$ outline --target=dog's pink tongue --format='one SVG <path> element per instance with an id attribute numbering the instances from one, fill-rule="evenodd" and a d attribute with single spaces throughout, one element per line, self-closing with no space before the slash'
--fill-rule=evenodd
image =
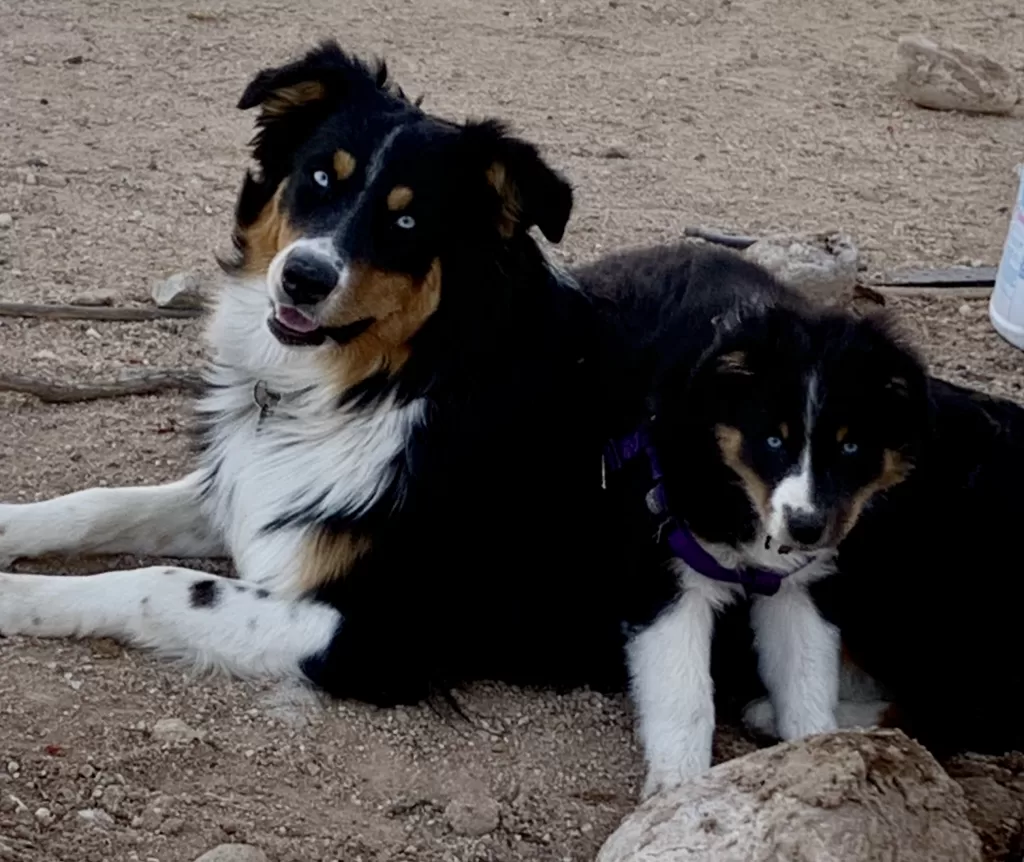
<path id="1" fill-rule="evenodd" d="M 290 329 L 298 332 L 305 333 L 312 332 L 318 328 L 318 324 L 313 320 L 293 307 L 282 306 L 277 309 L 277 317 L 280 322 Z"/>

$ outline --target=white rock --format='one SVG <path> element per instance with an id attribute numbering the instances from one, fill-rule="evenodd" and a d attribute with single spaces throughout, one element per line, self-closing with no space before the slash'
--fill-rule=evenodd
<path id="1" fill-rule="evenodd" d="M 223 844 L 215 847 L 199 856 L 194 862 L 268 862 L 268 858 L 262 850 L 253 846 L 244 844 Z"/>
<path id="2" fill-rule="evenodd" d="M 96 826 L 107 827 L 112 826 L 114 822 L 113 818 L 106 812 L 101 809 L 95 808 L 84 809 L 77 812 L 79 818 L 86 822 Z"/>
<path id="3" fill-rule="evenodd" d="M 194 309 L 202 308 L 202 297 L 199 279 L 194 274 L 186 272 L 179 272 L 160 282 L 154 283 L 151 290 L 152 299 L 158 307 L 165 308 Z"/>
<path id="4" fill-rule="evenodd" d="M 60 358 L 58 356 L 54 351 L 43 349 L 33 353 L 32 358 L 37 360 L 56 361 Z"/>
<path id="5" fill-rule="evenodd" d="M 43 825 L 49 825 L 53 820 L 53 815 L 49 808 L 41 807 L 34 812 L 34 816 L 37 821 Z"/>
<path id="6" fill-rule="evenodd" d="M 6 229 L 10 228 L 13 224 L 13 216 L 9 213 L 5 212 L 0 214 L 0 229 Z"/>
<path id="7" fill-rule="evenodd" d="M 784 284 L 818 300 L 838 300 L 851 295 L 856 285 L 859 253 L 852 239 L 843 233 L 808 233 L 804 234 L 783 234 L 764 237 L 747 248 L 743 253 L 747 258 L 765 268 Z"/>
<path id="8" fill-rule="evenodd" d="M 178 718 L 163 718 L 155 722 L 151 731 L 151 736 L 154 741 L 162 743 L 187 743 L 205 738 L 205 734 L 192 728 L 185 722 Z"/>
<path id="9" fill-rule="evenodd" d="M 762 862 L 797 859 L 818 862 L 855 862 L 898 858 L 905 862 L 981 862 L 981 843 L 967 818 L 967 806 L 961 790 L 925 749 L 899 731 L 844 731 L 786 743 L 726 762 L 674 790 L 655 795 L 627 817 L 598 853 L 597 862 Z"/>
<path id="10" fill-rule="evenodd" d="M 949 43 L 938 44 L 921 34 L 911 34 L 900 38 L 897 48 L 897 86 L 902 95 L 920 106 L 934 109 L 1003 114 L 1008 113 L 1018 101 L 1020 92 L 1011 72 L 1002 65 L 980 53 Z"/>
<path id="11" fill-rule="evenodd" d="M 464 836 L 479 837 L 494 831 L 500 825 L 500 806 L 497 801 L 483 794 L 464 794 L 451 800 L 444 810 L 444 818 L 455 833 Z"/>

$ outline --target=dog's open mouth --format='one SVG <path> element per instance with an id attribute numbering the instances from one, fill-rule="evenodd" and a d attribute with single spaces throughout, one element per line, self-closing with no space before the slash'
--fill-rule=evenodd
<path id="1" fill-rule="evenodd" d="M 268 327 L 273 335 L 283 344 L 292 345 L 305 345 L 312 346 L 322 344 L 326 337 L 326 332 L 317 322 L 296 308 L 289 306 L 277 306 L 268 321 Z"/>
<path id="2" fill-rule="evenodd" d="M 314 346 L 322 344 L 328 338 L 340 345 L 350 342 L 367 330 L 374 322 L 374 318 L 365 318 L 337 327 L 322 327 L 313 319 L 298 309 L 291 306 L 276 306 L 268 321 L 268 327 L 273 335 L 283 344 L 294 346 Z"/>

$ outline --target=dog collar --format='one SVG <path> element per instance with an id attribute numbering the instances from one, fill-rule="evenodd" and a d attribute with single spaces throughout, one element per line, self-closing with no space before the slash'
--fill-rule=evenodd
<path id="1" fill-rule="evenodd" d="M 654 514 L 665 517 L 658 537 L 668 548 L 672 555 L 700 574 L 712 580 L 740 585 L 750 594 L 772 595 L 779 591 L 786 574 L 750 567 L 728 568 L 720 564 L 700 543 L 693 534 L 670 513 L 666 501 L 661 468 L 650 435 L 648 424 L 644 424 L 627 436 L 609 441 L 602 459 L 602 485 L 604 486 L 607 473 L 619 471 L 625 463 L 643 456 L 647 459 L 654 484 L 646 499 L 647 508 Z"/>
<path id="2" fill-rule="evenodd" d="M 273 410 L 280 401 L 282 396 L 278 393 L 271 391 L 264 380 L 258 380 L 254 385 L 252 392 L 253 401 L 259 410 L 259 416 L 257 422 L 257 429 L 261 426 L 266 417 L 271 414 Z"/>

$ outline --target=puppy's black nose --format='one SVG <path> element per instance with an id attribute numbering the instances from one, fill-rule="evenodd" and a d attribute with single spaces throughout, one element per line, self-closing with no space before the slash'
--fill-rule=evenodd
<path id="1" fill-rule="evenodd" d="M 812 546 L 820 542 L 826 526 L 826 519 L 823 514 L 815 511 L 797 511 L 788 513 L 787 524 L 789 535 L 796 543 L 805 546 Z"/>
<path id="2" fill-rule="evenodd" d="M 338 280 L 338 272 L 330 263 L 318 257 L 294 252 L 288 258 L 282 271 L 282 290 L 297 305 L 313 305 L 324 299 L 334 289 Z"/>

